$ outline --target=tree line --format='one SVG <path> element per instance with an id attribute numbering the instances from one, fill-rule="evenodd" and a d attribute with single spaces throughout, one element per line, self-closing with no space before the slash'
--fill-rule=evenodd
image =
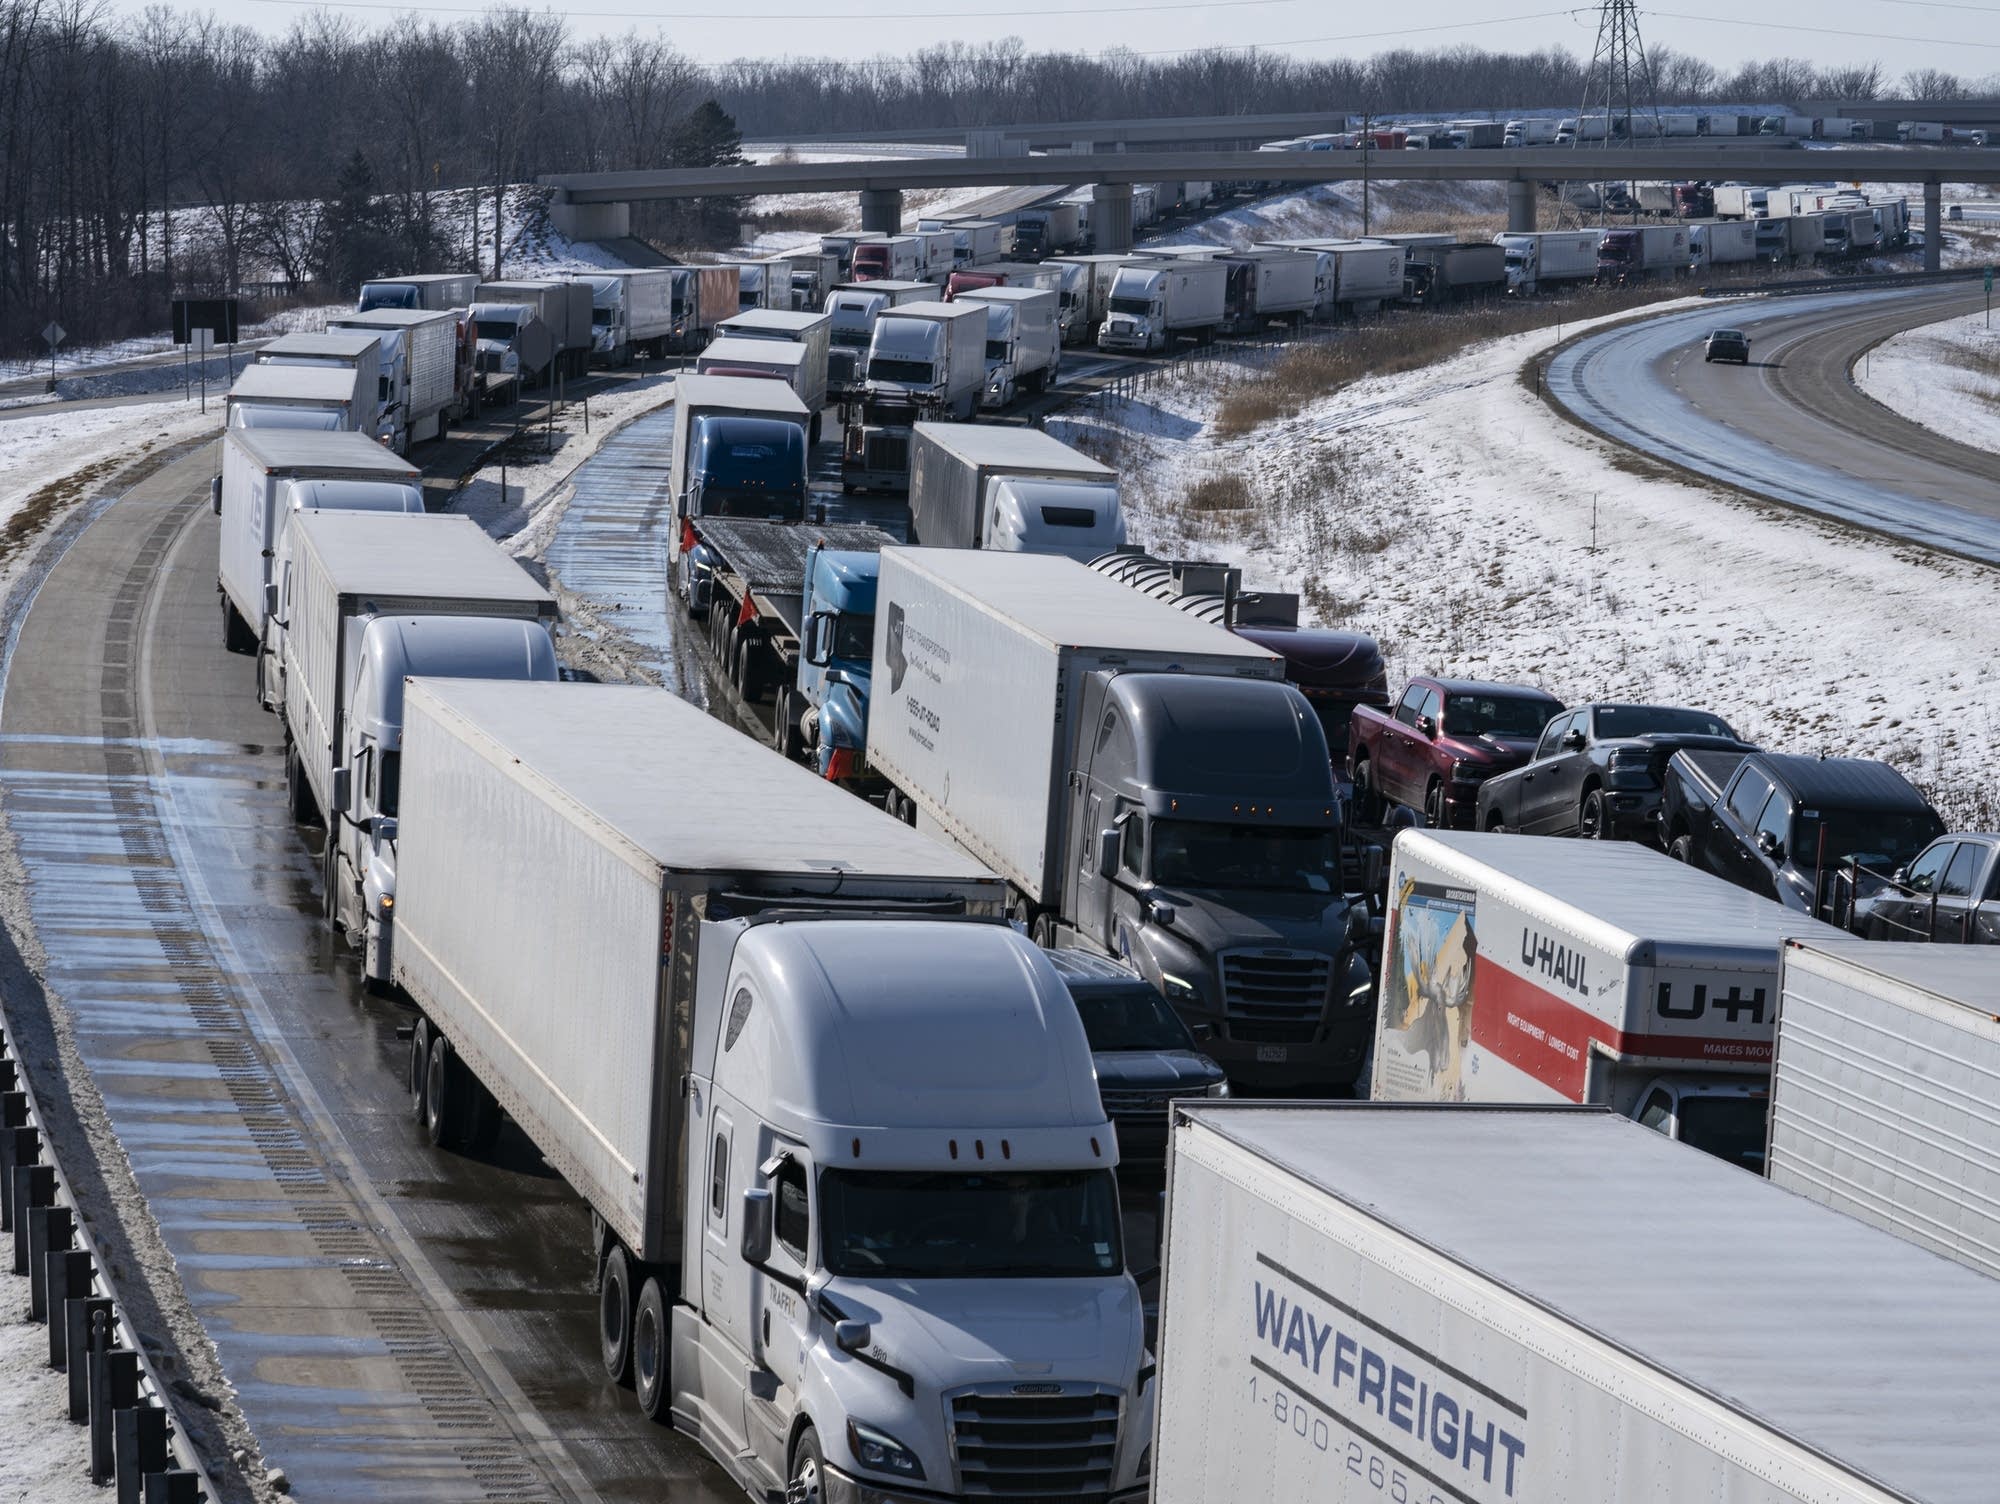
<path id="1" fill-rule="evenodd" d="M 163 328 L 169 297 L 237 290 L 255 266 L 288 286 L 314 282 L 341 291 L 379 271 L 489 268 L 503 251 L 500 194 L 545 172 L 709 165 L 734 159 L 740 129 L 754 137 L 933 125 L 1014 124 L 1060 118 L 1340 110 L 1355 114 L 1575 106 L 1586 94 L 1585 63 L 1568 51 L 1395 50 L 1367 59 L 1302 59 L 1266 52 L 1201 52 L 1171 57 L 1032 53 L 1021 41 L 929 47 L 903 58 L 696 63 L 657 36 L 576 37 L 559 12 L 498 8 L 450 25 L 408 13 L 376 28 L 328 11 L 307 12 L 277 37 L 163 3 L 121 19 L 96 0 L 0 0 L 0 354 L 34 354 L 37 329 L 54 317 L 80 342 Z M 1892 81 L 1879 66 L 1822 71 L 1799 59 L 1774 59 L 1729 72 L 1662 48 L 1651 59 L 1660 103 L 1877 97 L 1898 87 L 1926 100 L 1963 97 L 1966 83 L 1936 69 Z M 728 205 L 646 206 L 636 232 L 665 242 L 728 241 L 735 218 Z"/>

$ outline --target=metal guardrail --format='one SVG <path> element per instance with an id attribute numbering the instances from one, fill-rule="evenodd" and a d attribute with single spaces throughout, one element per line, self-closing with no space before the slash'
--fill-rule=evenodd
<path id="1" fill-rule="evenodd" d="M 88 1429 L 88 1473 L 93 1484 L 115 1484 L 115 1504 L 198 1504 L 219 1497 L 202 1460 L 175 1418 L 168 1389 L 110 1281 L 106 1262 L 43 1134 L 44 1117 L 4 1031 L 0 1031 L 0 1231 L 11 1234 L 12 1272 L 30 1278 L 29 1321 L 48 1327 L 48 1367 L 67 1376 L 67 1419 Z"/>
<path id="2" fill-rule="evenodd" d="M 1932 272 L 1887 273 L 1804 281 L 1776 281 L 1720 286 L 1703 286 L 1700 296 L 1714 298 L 1756 295 L 1795 296 L 1870 290 L 1908 286 L 1939 285 L 1982 278 L 1985 270 L 1974 267 Z"/>

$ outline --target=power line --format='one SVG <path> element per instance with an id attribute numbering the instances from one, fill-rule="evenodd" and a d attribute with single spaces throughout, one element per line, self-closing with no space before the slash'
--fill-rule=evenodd
<path id="1" fill-rule="evenodd" d="M 1852 40 L 1876 40 L 1911 44 L 2000 50 L 2000 42 L 1974 41 L 1962 38 L 1917 37 L 1905 35 L 1858 31 L 1841 28 L 1810 27 L 1791 23 L 1771 23 L 1739 18 L 1677 13 L 1653 10 L 1648 14 L 1660 18 L 1685 20 L 1709 24 L 1730 25 L 1836 37 Z"/>

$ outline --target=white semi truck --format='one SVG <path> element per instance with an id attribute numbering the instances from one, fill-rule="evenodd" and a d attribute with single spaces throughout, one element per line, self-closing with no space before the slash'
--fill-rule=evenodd
<path id="1" fill-rule="evenodd" d="M 1084 562 L 1122 546 L 1126 538 L 1115 471 L 1039 430 L 1015 426 L 918 423 L 912 433 L 909 500 L 912 542 L 923 547 L 980 548 L 1059 553 Z"/>
<path id="2" fill-rule="evenodd" d="M 978 413 L 986 378 L 985 343 L 989 317 L 985 304 L 932 302 L 905 303 L 885 311 L 876 319 L 864 371 L 865 385 L 860 403 L 849 405 L 843 446 L 842 483 L 847 490 L 900 491 L 907 487 L 909 432 L 916 421 L 971 421 Z"/>
<path id="3" fill-rule="evenodd" d="M 1061 338 L 1057 293 L 1039 288 L 1001 286 L 958 293 L 956 303 L 984 306 L 988 314 L 985 349 L 986 383 L 981 406 L 995 410 L 1009 406 L 1020 392 L 1044 392 L 1059 378 Z"/>
<path id="4" fill-rule="evenodd" d="M 675 272 L 671 267 L 574 273 L 570 279 L 591 286 L 591 358 L 609 365 L 629 365 L 636 356 L 660 357 L 671 343 L 675 332 Z"/>
<path id="5" fill-rule="evenodd" d="M 383 350 L 379 429 L 386 442 L 402 454 L 413 444 L 441 436 L 449 423 L 469 414 L 470 361 L 461 359 L 464 334 L 457 313 L 381 308 L 365 312 L 341 315 L 329 320 L 329 329 L 376 336 Z"/>
<path id="6" fill-rule="evenodd" d="M 1599 231 L 1593 229 L 1532 232 L 1504 232 L 1495 236 L 1493 242 L 1504 249 L 1508 291 L 1521 296 L 1533 296 L 1545 284 L 1593 280 L 1597 273 Z"/>
<path id="7" fill-rule="evenodd" d="M 277 365 L 254 363 L 245 367 L 227 393 L 224 427 L 231 430 L 274 429 L 361 433 L 372 438 L 377 428 L 377 392 L 373 382 L 364 387 L 364 373 L 353 367 Z"/>
<path id="8" fill-rule="evenodd" d="M 843 406 L 860 397 L 865 387 L 867 355 L 877 319 L 889 308 L 907 303 L 936 301 L 936 288 L 927 282 L 911 280 L 840 284 L 832 289 L 825 298 L 824 311 L 829 320 L 828 387 L 830 400 Z"/>
<path id="9" fill-rule="evenodd" d="M 334 327 L 323 333 L 291 333 L 270 341 L 257 352 L 255 364 L 282 367 L 352 371 L 355 391 L 385 397 L 383 339 L 370 330 L 351 330 Z M 377 425 L 360 429 L 374 437 L 383 436 L 378 414 Z"/>
<path id="10" fill-rule="evenodd" d="M 1107 301 L 1105 318 L 1096 338 L 1101 350 L 1163 351 L 1180 338 L 1210 338 L 1225 325 L 1226 269 L 1212 260 L 1162 259 L 1133 259 L 1117 270 Z"/>
<path id="11" fill-rule="evenodd" d="M 1747 220 L 1706 219 L 1688 222 L 1691 265 L 1697 269 L 1750 263 L 1756 259 L 1757 223 Z"/>
<path id="12" fill-rule="evenodd" d="M 654 688 L 414 681 L 404 703 L 396 978 L 415 1007 L 409 1078 L 430 1139 L 477 1148 L 504 1111 L 593 1211 L 602 1363 L 651 1416 L 690 1434 L 753 1497 L 914 1503 L 1016 1498 L 1143 1500 L 1152 1387 L 1138 1290 L 1125 1267 L 1115 1175 L 1117 1151 L 1076 1010 L 1046 957 L 996 917 L 1004 889 L 988 872 L 676 698 Z"/>
<path id="13" fill-rule="evenodd" d="M 1107 310 L 1109 295 L 1117 270 L 1133 258 L 1128 254 L 1089 254 L 1055 257 L 1044 263 L 1062 269 L 1062 282 L 1058 291 L 1063 342 L 1072 344 L 1092 342 Z"/>
<path id="14" fill-rule="evenodd" d="M 1985 1421 L 2000 1397 L 2000 1284 L 1601 1112 L 1584 1109 L 1429 1108 L 1178 1101 L 1171 1116 L 1153 1476 L 1158 1504 L 1647 1504 L 1989 1504 L 2000 1468 L 2000 1441 Z"/>
<path id="15" fill-rule="evenodd" d="M 364 496 L 393 503 L 394 510 L 422 510 L 419 470 L 363 433 L 227 429 L 222 436 L 222 468 L 211 489 L 212 506 L 219 519 L 217 583 L 222 607 L 224 644 L 232 652 L 253 653 L 265 639 L 273 564 L 288 518 L 298 510 L 339 506 Z"/>
<path id="16" fill-rule="evenodd" d="M 1991 1276 L 2000 1276 L 2000 1005 L 2000 980 L 1991 948 L 1845 939 L 1790 942 L 1783 952 L 1782 991 L 1771 1106 L 1768 1173 L 1774 1182 Z"/>
<path id="17" fill-rule="evenodd" d="M 1377 1100 L 1600 1104 L 1739 1164 L 1761 1166 L 1777 1008 L 1779 951 L 1786 936 L 1840 932 L 1638 844 L 1565 841 L 1505 834 L 1410 829 L 1398 835 L 1391 851 L 1372 1095 Z"/>

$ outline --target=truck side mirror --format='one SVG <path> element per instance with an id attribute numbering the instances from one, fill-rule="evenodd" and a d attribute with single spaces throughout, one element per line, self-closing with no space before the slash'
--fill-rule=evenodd
<path id="1" fill-rule="evenodd" d="M 772 1244 L 773 1222 L 773 1199 L 771 1190 L 762 1187 L 746 1189 L 743 1195 L 741 1246 L 742 1257 L 748 1264 L 761 1265 L 768 1262 Z"/>
<path id="2" fill-rule="evenodd" d="M 832 655 L 833 626 L 834 612 L 820 611 L 815 613 L 808 619 L 806 630 L 805 656 L 808 664 L 814 667 L 825 667 L 830 663 Z"/>
<path id="3" fill-rule="evenodd" d="M 210 498 L 212 510 L 218 518 L 222 512 L 222 478 L 219 473 L 211 478 L 210 485 Z"/>
<path id="4" fill-rule="evenodd" d="M 279 608 L 279 586 L 275 583 L 269 583 L 264 586 L 264 594 L 263 598 L 265 615 L 269 618 L 276 619 Z"/>
<path id="5" fill-rule="evenodd" d="M 1586 738 L 1583 732 L 1579 730 L 1571 730 L 1562 738 L 1562 745 L 1565 750 L 1574 751 L 1582 750 L 1586 744 Z"/>
<path id="6" fill-rule="evenodd" d="M 1434 738 L 1437 733 L 1437 724 L 1434 717 L 1427 715 L 1419 715 L 1415 722 L 1415 727 L 1419 734 L 1427 738 Z"/>
<path id="7" fill-rule="evenodd" d="M 870 1323 L 851 1319 L 842 1319 L 834 1324 L 834 1343 L 838 1349 L 851 1353 L 864 1351 L 872 1342 L 872 1327 Z"/>
<path id="8" fill-rule="evenodd" d="M 352 800 L 352 769 L 342 764 L 331 769 L 329 802 L 332 814 L 345 815 L 350 811 Z"/>
<path id="9" fill-rule="evenodd" d="M 1776 835 L 1769 831 L 1758 831 L 1755 840 L 1758 851 L 1775 860 L 1782 857 L 1782 847 Z"/>
<path id="10" fill-rule="evenodd" d="M 1358 948 L 1366 943 L 1370 936 L 1370 920 L 1365 905 L 1357 902 L 1348 906 L 1345 918 L 1345 937 L 1349 946 Z"/>
<path id="11" fill-rule="evenodd" d="M 1120 832 L 1116 828 L 1099 830 L 1097 846 L 1097 875 L 1102 878 L 1112 878 L 1117 871 L 1119 862 Z"/>

